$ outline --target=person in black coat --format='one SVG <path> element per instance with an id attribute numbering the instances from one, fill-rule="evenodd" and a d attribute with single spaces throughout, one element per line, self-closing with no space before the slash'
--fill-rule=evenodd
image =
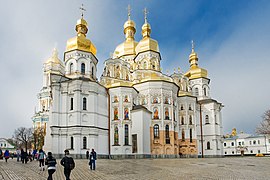
<path id="1" fill-rule="evenodd" d="M 56 170 L 56 165 L 57 163 L 55 158 L 53 157 L 51 152 L 48 152 L 48 156 L 45 160 L 45 165 L 47 165 L 48 169 L 47 167 L 48 171 L 48 176 L 47 180 L 53 180 L 52 174 L 53 176 L 53 174 Z"/>
<path id="2" fill-rule="evenodd" d="M 95 170 L 96 166 L 96 153 L 93 148 L 90 154 L 90 163 L 89 161 L 90 168 L 91 170 Z"/>
<path id="3" fill-rule="evenodd" d="M 63 167 L 64 165 L 64 172 L 66 179 L 66 180 L 70 180 L 71 169 L 72 171 L 75 167 L 75 163 L 73 159 L 69 154 L 69 151 L 67 150 L 63 151 L 65 152 L 65 156 L 62 158 L 61 162 L 60 162 Z"/>

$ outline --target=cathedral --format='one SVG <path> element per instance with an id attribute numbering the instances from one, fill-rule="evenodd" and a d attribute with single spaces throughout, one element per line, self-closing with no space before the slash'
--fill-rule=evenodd
<path id="1" fill-rule="evenodd" d="M 93 148 L 97 151 L 99 156 L 109 157 L 134 157 L 138 158 L 142 157 L 219 157 L 223 156 L 223 146 L 222 117 L 221 112 L 223 104 L 210 97 L 210 80 L 206 69 L 199 67 L 198 62 L 198 57 L 193 44 L 189 58 L 190 69 L 185 73 L 179 71 L 169 75 L 162 72 L 160 65 L 161 57 L 158 41 L 151 37 L 152 29 L 145 10 L 144 23 L 141 28 L 142 37 L 139 41 L 135 41 L 136 26 L 131 17 L 129 9 L 127 20 L 124 24 L 123 29 L 125 40 L 115 48 L 114 53 L 104 63 L 104 67 L 101 77 L 97 78 L 97 66 L 98 60 L 96 56 L 97 49 L 91 40 L 87 37 L 88 25 L 83 16 L 77 21 L 75 29 L 77 33 L 75 37 L 68 39 L 63 60 L 58 59 L 58 53 L 55 48 L 51 57 L 43 63 L 43 87 L 38 94 L 39 106 L 32 119 L 34 128 L 44 128 L 45 137 L 43 147 L 46 152 L 50 151 L 57 156 L 61 156 L 65 149 L 69 149 L 70 153 L 75 157 L 80 158 Z M 167 63 L 171 63 L 166 59 Z"/>

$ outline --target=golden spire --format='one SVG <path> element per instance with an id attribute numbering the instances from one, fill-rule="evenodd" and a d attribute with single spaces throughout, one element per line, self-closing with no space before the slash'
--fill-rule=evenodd
<path id="1" fill-rule="evenodd" d="M 198 57 L 196 52 L 195 51 L 195 44 L 193 40 L 191 41 L 192 49 L 191 54 L 189 56 L 190 67 L 196 67 L 198 64 Z"/>
<path id="2" fill-rule="evenodd" d="M 81 10 L 81 18 L 78 20 L 77 21 L 75 29 L 77 33 L 77 36 L 68 40 L 67 43 L 66 52 L 69 51 L 76 50 L 80 50 L 88 52 L 90 52 L 94 55 L 96 55 L 96 51 L 97 51 L 94 45 L 90 40 L 86 38 L 86 35 L 88 31 L 88 25 L 86 21 L 83 17 L 84 15 L 83 11 L 85 11 L 87 10 L 83 7 L 83 3 L 82 5 L 79 9 Z"/>
<path id="3" fill-rule="evenodd" d="M 131 20 L 131 8 L 129 4 L 127 9 L 128 11 L 128 20 L 125 22 L 124 27 L 124 33 L 126 36 L 126 40 L 134 40 L 134 36 L 136 32 L 136 29 L 134 21 Z"/>
<path id="4" fill-rule="evenodd" d="M 204 69 L 199 67 L 198 64 L 198 56 L 196 52 L 195 51 L 195 44 L 193 40 L 191 42 L 192 47 L 191 54 L 189 56 L 190 69 L 189 70 L 185 75 L 186 76 L 191 80 L 192 79 L 200 78 L 204 77 L 202 78 L 207 78 L 207 70 Z"/>
<path id="5" fill-rule="evenodd" d="M 148 12 L 146 8 L 144 8 L 144 18 L 145 22 L 142 27 L 142 35 L 144 38 L 149 37 L 150 37 L 151 30 L 151 26 L 150 25 L 147 21 L 147 16 Z"/>

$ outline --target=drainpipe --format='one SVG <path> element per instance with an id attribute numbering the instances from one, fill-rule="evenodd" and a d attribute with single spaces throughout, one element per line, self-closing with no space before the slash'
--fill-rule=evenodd
<path id="1" fill-rule="evenodd" d="M 201 103 L 199 103 L 200 107 L 200 124 L 201 138 L 201 144 L 202 158 L 204 158 L 204 154 L 203 141 L 203 135 L 202 122 L 202 116 Z"/>
<path id="2" fill-rule="evenodd" d="M 108 98 L 108 152 L 109 158 L 108 156 L 109 160 L 111 157 L 111 149 L 110 145 L 111 147 L 110 142 L 110 98 L 109 89 L 106 88 L 106 90 Z"/>

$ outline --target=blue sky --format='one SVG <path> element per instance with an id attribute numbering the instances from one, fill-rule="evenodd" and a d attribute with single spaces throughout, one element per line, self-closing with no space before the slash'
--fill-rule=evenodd
<path id="1" fill-rule="evenodd" d="M 187 0 L 183 1 L 173 0 L 169 1 L 163 0 L 130 0 L 126 1 L 114 0 L 60 0 L 56 1 L 52 0 L 43 1 L 31 0 L 17 1 L 11 0 L 2 2 L 0 8 L 1 25 L 0 34 L 1 43 L 0 50 L 0 59 L 2 63 L 0 67 L 0 80 L 2 84 L 0 90 L 1 120 L 0 137 L 10 137 L 18 126 L 31 126 L 31 117 L 38 102 L 36 95 L 42 87 L 42 66 L 44 61 L 49 58 L 54 47 L 58 48 L 60 57 L 62 58 L 67 39 L 75 36 L 75 27 L 76 21 L 80 16 L 79 6 L 83 3 L 87 10 L 84 16 L 89 25 L 88 36 L 97 48 L 98 68 L 98 75 L 102 72 L 104 62 L 114 50 L 116 46 L 124 40 L 123 25 L 127 18 L 127 5 L 131 4 L 132 12 L 131 18 L 135 21 L 137 27 L 136 40 L 139 41 L 141 37 L 141 27 L 143 23 L 143 8 L 148 7 L 148 20 L 152 28 L 152 37 L 158 41 L 162 58 L 162 68 L 164 73 L 167 69 L 172 73 L 174 67 L 181 67 L 182 72 L 186 72 L 189 66 L 188 59 L 191 49 L 190 41 L 195 40 L 195 49 L 199 56 L 199 65 L 207 69 L 211 83 L 211 96 L 224 104 L 223 115 L 223 125 L 225 134 L 235 127 L 249 133 L 254 133 L 255 128 L 261 120 L 261 115 L 269 108 L 270 92 L 269 74 L 270 60 L 270 1 L 264 0 L 218 0 Z M 8 122 L 8 127 L 3 125 Z"/>

